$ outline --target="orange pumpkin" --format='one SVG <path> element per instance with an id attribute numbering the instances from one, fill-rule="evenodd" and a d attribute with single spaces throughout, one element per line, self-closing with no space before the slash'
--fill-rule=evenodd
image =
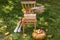
<path id="1" fill-rule="evenodd" d="M 42 30 L 42 34 L 40 29 L 40 33 L 38 31 L 39 31 L 38 29 L 37 31 L 37 32 L 33 32 L 32 35 L 33 38 L 37 40 L 43 40 L 46 36 L 45 32 Z"/>

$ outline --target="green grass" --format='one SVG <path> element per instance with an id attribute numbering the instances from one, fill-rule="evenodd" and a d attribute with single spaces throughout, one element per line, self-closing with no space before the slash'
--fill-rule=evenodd
<path id="1" fill-rule="evenodd" d="M 20 1 L 22 0 L 1 0 L 0 2 L 0 22 L 1 20 L 1 18 L 3 18 L 2 23 L 1 21 L 0 24 L 0 32 L 1 30 L 0 35 L 4 36 L 5 40 L 9 40 L 8 39 L 11 33 L 13 36 L 13 40 L 34 40 L 31 35 L 32 35 L 33 29 L 33 24 L 29 25 L 29 27 L 27 26 L 25 27 L 27 27 L 25 31 L 28 35 L 27 36 L 25 39 L 22 35 L 22 31 L 21 33 L 14 33 L 13 31 L 15 28 L 17 24 L 19 18 L 23 17 L 23 13 L 21 11 L 21 6 Z M 41 29 L 39 28 L 43 27 L 43 31 L 44 30 L 48 29 L 48 32 L 45 33 L 48 35 L 53 35 L 53 37 L 51 38 L 47 38 L 44 40 L 60 40 L 60 0 L 37 0 L 37 3 L 44 5 L 46 9 L 44 13 L 40 14 L 37 14 L 37 22 L 38 20 L 37 25 L 37 29 Z M 7 32 L 10 32 L 10 34 L 6 36 L 3 35 Z M 7 28 L 3 28 L 2 29 L 3 25 L 7 25 Z M 48 26 L 45 25 L 45 22 L 48 22 Z M 0 40 L 4 39 L 2 38 L 4 37 L 1 38 L 0 36 Z M 32 27 L 30 27 L 30 26 L 31 26 Z M 2 33 L 2 34 L 1 35 L 1 33 Z"/>

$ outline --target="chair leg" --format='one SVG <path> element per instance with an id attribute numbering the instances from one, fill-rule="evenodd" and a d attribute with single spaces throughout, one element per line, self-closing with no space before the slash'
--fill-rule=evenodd
<path id="1" fill-rule="evenodd" d="M 36 29 L 36 22 L 34 22 L 34 29 Z"/>
<path id="2" fill-rule="evenodd" d="M 25 24 L 23 24 L 23 33 L 24 35 L 24 30 Z"/>

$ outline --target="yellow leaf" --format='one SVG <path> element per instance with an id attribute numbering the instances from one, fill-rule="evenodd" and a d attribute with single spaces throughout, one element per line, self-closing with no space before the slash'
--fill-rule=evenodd
<path id="1" fill-rule="evenodd" d="M 5 36 L 9 34 L 9 32 L 7 32 L 6 31 Z"/>
<path id="2" fill-rule="evenodd" d="M 45 26 L 48 26 L 48 22 L 45 22 Z"/>
<path id="3" fill-rule="evenodd" d="M 14 39 L 12 38 L 12 34 L 10 34 L 9 40 L 10 40 Z"/>
<path id="4" fill-rule="evenodd" d="M 27 35 L 28 34 L 23 34 L 23 37 L 26 37 Z"/>
<path id="5" fill-rule="evenodd" d="M 39 31 L 35 30 L 33 31 L 37 33 Z"/>
<path id="6" fill-rule="evenodd" d="M 0 32 L 2 32 L 1 29 Z"/>
<path id="7" fill-rule="evenodd" d="M 48 29 L 46 29 L 46 32 L 48 32 Z"/>
<path id="8" fill-rule="evenodd" d="M 47 35 L 48 38 L 50 38 L 54 35 Z"/>
<path id="9" fill-rule="evenodd" d="M 7 25 L 4 25 L 1 27 L 6 28 L 7 28 Z"/>
<path id="10" fill-rule="evenodd" d="M 0 18 L 0 22 L 3 22 L 3 18 Z"/>

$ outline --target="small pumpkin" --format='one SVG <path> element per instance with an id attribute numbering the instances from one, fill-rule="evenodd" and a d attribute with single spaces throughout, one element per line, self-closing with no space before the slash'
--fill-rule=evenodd
<path id="1" fill-rule="evenodd" d="M 32 33 L 32 37 L 37 40 L 42 40 L 46 37 L 46 33 L 42 30 L 41 29 L 37 30 L 37 31 Z"/>

